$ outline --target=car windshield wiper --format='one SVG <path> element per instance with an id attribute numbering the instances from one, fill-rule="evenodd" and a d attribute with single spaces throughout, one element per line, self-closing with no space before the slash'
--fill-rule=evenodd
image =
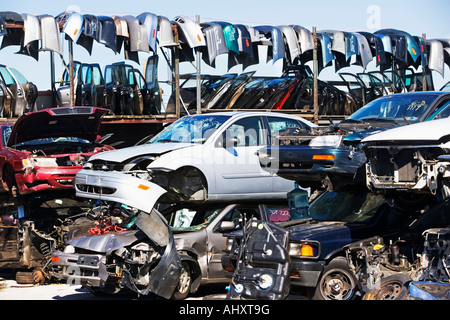
<path id="1" fill-rule="evenodd" d="M 350 118 L 346 119 L 340 122 L 341 123 L 364 123 L 364 121 L 359 119 L 353 119 Z"/>
<path id="2" fill-rule="evenodd" d="M 384 118 L 372 117 L 374 118 L 364 118 L 363 121 L 367 121 L 384 122 L 392 122 L 396 124 L 398 124 L 398 121 L 394 119 L 390 119 Z"/>
<path id="3" fill-rule="evenodd" d="M 155 141 L 158 143 L 169 143 L 171 142 L 175 143 L 179 143 L 180 141 L 169 139 L 162 139 Z"/>

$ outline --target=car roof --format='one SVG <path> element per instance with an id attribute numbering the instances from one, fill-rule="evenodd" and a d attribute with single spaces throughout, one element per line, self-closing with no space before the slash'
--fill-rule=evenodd
<path id="1" fill-rule="evenodd" d="M 309 126 L 313 127 L 317 127 L 317 125 L 310 121 L 298 115 L 281 113 L 277 112 L 254 111 L 226 111 L 222 112 L 215 112 L 190 115 L 193 116 L 206 116 L 204 115 L 218 116 L 223 115 L 233 117 L 241 117 L 253 115 L 254 116 L 275 116 L 288 118 L 292 119 L 296 119 L 308 124 Z"/>

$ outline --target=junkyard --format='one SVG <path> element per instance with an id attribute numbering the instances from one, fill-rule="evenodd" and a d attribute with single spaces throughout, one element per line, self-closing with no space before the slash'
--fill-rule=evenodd
<path id="1" fill-rule="evenodd" d="M 416 34 L 395 25 L 368 24 L 351 30 L 310 27 L 295 24 L 255 23 L 185 15 L 167 17 L 141 3 L 139 12 L 119 10 L 123 14 L 62 6 L 59 14 L 0 11 L 0 53 L 28 58 L 30 66 L 11 62 L 0 65 L 0 300 L 128 300 L 173 302 L 178 315 L 274 314 L 273 301 L 309 301 L 350 300 L 364 304 L 366 300 L 450 300 L 450 79 L 450 38 L 448 24 L 440 27 L 441 35 Z M 44 57 L 51 86 L 46 88 L 33 77 L 33 62 L 41 64 Z M 222 301 L 217 309 L 200 309 L 197 301 Z M 229 310 L 234 303 L 254 309 Z M 378 5 L 369 6 L 376 18 Z M 259 71 L 276 67 L 276 72 Z"/>

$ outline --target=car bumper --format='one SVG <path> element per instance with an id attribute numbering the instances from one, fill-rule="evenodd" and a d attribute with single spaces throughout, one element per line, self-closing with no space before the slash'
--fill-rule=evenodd
<path id="1" fill-rule="evenodd" d="M 325 261 L 319 260 L 308 261 L 296 259 L 291 256 L 291 263 L 290 280 L 292 286 L 305 287 L 316 287 L 325 265 Z M 225 254 L 222 258 L 221 262 L 224 269 L 226 277 L 230 278 L 233 276 L 236 264 L 237 259 L 237 255 L 233 254 Z"/>
<path id="2" fill-rule="evenodd" d="M 308 261 L 300 260 L 291 257 L 291 286 L 308 287 L 316 287 L 325 264 L 325 261 L 319 260 Z"/>
<path id="3" fill-rule="evenodd" d="M 271 150 L 271 156 L 260 157 L 260 163 L 264 170 L 274 173 L 284 178 L 292 180 L 300 181 L 321 182 L 326 175 L 353 175 L 366 163 L 366 158 L 364 152 L 353 152 L 347 147 L 328 147 L 324 148 L 320 147 L 293 146 L 290 148 L 284 147 L 279 149 L 275 155 Z"/>
<path id="4" fill-rule="evenodd" d="M 78 254 L 70 254 L 59 251 L 55 251 L 52 255 L 52 274 L 56 279 L 64 280 L 68 283 L 73 284 L 80 284 L 84 286 L 97 287 L 103 287 L 108 276 L 108 273 L 106 269 L 106 256 L 91 254 L 90 255 L 86 254 L 82 255 Z"/>
<path id="5" fill-rule="evenodd" d="M 75 188 L 77 196 L 85 198 L 116 202 L 125 204 L 148 213 L 150 213 L 154 205 L 161 196 L 167 192 L 167 191 L 154 183 L 119 172 L 108 172 L 88 170 L 82 170 L 75 176 Z"/>
<path id="6" fill-rule="evenodd" d="M 62 189 L 72 189 L 74 177 L 81 168 L 82 167 L 71 167 L 66 169 L 62 168 L 40 168 L 31 172 L 27 173 L 20 172 L 15 174 L 16 183 L 20 194 L 27 194 L 40 191 Z"/>

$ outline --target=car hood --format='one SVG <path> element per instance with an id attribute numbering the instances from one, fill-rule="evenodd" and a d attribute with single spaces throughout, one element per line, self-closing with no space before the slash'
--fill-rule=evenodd
<path id="1" fill-rule="evenodd" d="M 19 143 L 37 139 L 61 137 L 76 137 L 88 140 L 92 142 L 96 140 L 102 117 L 111 111 L 106 109 L 89 107 L 64 107 L 60 108 L 46 109 L 39 111 L 27 113 L 21 116 L 15 123 L 13 127 L 8 141 L 7 146 L 10 147 Z"/>
<path id="2" fill-rule="evenodd" d="M 151 154 L 156 155 L 160 155 L 172 151 L 184 148 L 192 147 L 198 144 L 184 143 L 151 143 L 147 144 L 141 145 L 119 149 L 97 154 L 91 157 L 90 160 L 99 160 L 115 162 L 122 162 L 138 155 Z"/>
<path id="3" fill-rule="evenodd" d="M 94 235 L 84 236 L 72 239 L 68 241 L 68 244 L 73 246 L 77 248 L 83 249 L 100 253 L 109 253 L 115 250 L 126 247 L 139 240 L 143 239 L 145 235 L 142 231 L 138 230 L 128 230 L 130 231 L 119 232 L 112 232 L 104 234 L 98 235 Z"/>
<path id="4" fill-rule="evenodd" d="M 369 136 L 362 140 L 363 143 L 368 143 L 388 141 L 437 141 L 443 137 L 450 135 L 450 118 L 446 118 L 423 122 L 405 126 L 393 128 L 389 130 Z"/>
<path id="5" fill-rule="evenodd" d="M 309 223 L 307 223 L 293 226 L 288 228 L 291 233 L 291 240 L 321 240 L 323 236 L 328 239 L 338 239 L 343 237 L 336 234 L 342 234 L 344 233 L 350 235 L 350 231 L 345 222 L 331 221 L 315 221 L 313 220 Z"/>

